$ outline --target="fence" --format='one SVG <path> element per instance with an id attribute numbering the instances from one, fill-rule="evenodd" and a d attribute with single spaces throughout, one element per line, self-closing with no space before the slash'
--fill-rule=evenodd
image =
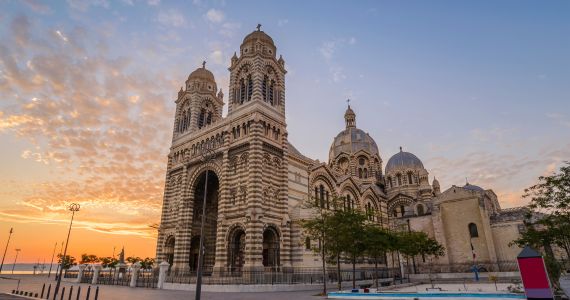
<path id="1" fill-rule="evenodd" d="M 473 266 L 476 266 L 478 272 L 514 272 L 518 271 L 518 265 L 516 261 L 500 261 L 496 262 L 482 261 L 478 261 L 474 263 L 439 264 L 433 264 L 423 263 L 416 266 L 416 273 L 468 273 L 473 272 Z M 411 268 L 410 273 L 414 273 L 412 266 L 408 265 L 408 269 Z"/>
<path id="2" fill-rule="evenodd" d="M 287 270 L 233 271 L 223 271 L 215 273 L 209 272 L 204 273 L 209 274 L 202 279 L 203 284 L 230 285 L 262 285 L 285 284 L 314 284 L 323 282 L 323 273 L 322 269 L 316 268 L 296 268 Z M 399 278 L 400 273 L 398 269 L 394 268 L 380 268 L 376 271 L 372 268 L 357 268 L 353 274 L 353 269 L 342 269 L 340 273 L 341 281 L 352 281 L 354 276 L 354 280 L 358 281 L 365 280 Z M 196 284 L 196 273 L 187 271 L 173 271 L 166 278 L 166 283 L 191 284 Z M 327 268 L 325 280 L 329 282 L 337 282 L 339 274 L 335 268 Z"/>

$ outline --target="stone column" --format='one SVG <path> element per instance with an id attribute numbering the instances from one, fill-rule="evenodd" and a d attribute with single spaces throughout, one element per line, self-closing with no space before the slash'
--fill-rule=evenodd
<path id="1" fill-rule="evenodd" d="M 98 279 L 100 271 L 101 271 L 102 267 L 100 264 L 94 265 L 94 269 L 93 276 L 91 284 L 96 285 L 98 283 Z"/>
<path id="2" fill-rule="evenodd" d="M 141 265 L 140 262 L 135 262 L 131 267 L 132 274 L 131 275 L 130 287 L 136 287 L 137 283 L 138 276 L 139 274 L 139 270 L 141 269 Z"/>
<path id="3" fill-rule="evenodd" d="M 81 280 L 83 276 L 84 272 L 84 271 L 87 266 L 86 264 L 80 264 L 82 265 L 78 265 L 79 271 L 78 270 L 78 275 L 76 281 L 76 283 L 81 283 Z"/>
<path id="4" fill-rule="evenodd" d="M 157 286 L 158 289 L 162 289 L 164 288 L 164 284 L 166 279 L 167 273 L 169 266 L 170 266 L 168 262 L 164 261 L 159 264 L 159 276 Z"/>

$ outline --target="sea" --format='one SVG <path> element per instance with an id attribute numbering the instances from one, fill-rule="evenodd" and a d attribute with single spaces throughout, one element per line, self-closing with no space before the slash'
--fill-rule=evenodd
<path id="1" fill-rule="evenodd" d="M 9 264 L 5 263 L 2 268 L 0 275 L 19 274 L 48 274 L 50 267 L 49 263 L 44 264 L 40 263 L 41 264 L 35 263 L 23 263 Z M 52 275 L 56 270 L 58 265 L 54 263 L 51 268 Z"/>

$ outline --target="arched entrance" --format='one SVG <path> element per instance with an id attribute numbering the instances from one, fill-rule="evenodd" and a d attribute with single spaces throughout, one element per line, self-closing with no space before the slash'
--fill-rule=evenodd
<path id="1" fill-rule="evenodd" d="M 228 259 L 228 264 L 230 272 L 241 272 L 242 268 L 244 264 L 245 256 L 245 233 L 242 228 L 238 227 L 233 230 L 229 236 Z"/>
<path id="2" fill-rule="evenodd" d="M 262 260 L 264 267 L 270 267 L 274 268 L 278 267 L 280 263 L 279 258 L 280 254 L 279 243 L 279 236 L 277 231 L 273 227 L 269 227 L 264 230 L 263 235 L 263 243 Z"/>
<path id="3" fill-rule="evenodd" d="M 198 266 L 199 248 L 200 240 L 200 236 L 195 236 L 191 239 L 190 250 L 190 256 L 189 260 L 190 270 L 192 271 L 196 271 Z"/>
<path id="4" fill-rule="evenodd" d="M 164 249 L 164 253 L 165 261 L 167 261 L 171 267 L 173 264 L 174 258 L 175 240 L 174 236 L 169 236 L 166 241 L 165 244 Z"/>
<path id="5" fill-rule="evenodd" d="M 206 209 L 204 228 L 204 256 L 203 265 L 204 274 L 211 273 L 215 262 L 215 249 L 218 211 L 219 181 L 218 177 L 214 171 L 209 170 L 201 172 L 195 181 L 194 190 L 194 200 L 191 235 L 192 233 L 190 265 L 191 270 L 196 270 L 198 265 L 199 241 L 201 226 L 204 198 L 204 192 L 206 181 L 206 176 L 208 176 L 207 180 Z"/>

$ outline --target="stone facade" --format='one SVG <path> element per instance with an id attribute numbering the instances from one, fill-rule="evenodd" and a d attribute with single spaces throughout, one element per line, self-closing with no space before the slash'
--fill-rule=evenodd
<path id="1" fill-rule="evenodd" d="M 442 261 L 453 263 L 470 260 L 469 242 L 473 244 L 480 257 L 491 260 L 510 259 L 516 251 L 505 244 L 518 234 L 514 228 L 522 223 L 522 218 L 511 210 L 509 216 L 502 211 L 493 192 L 473 186 L 453 187 L 441 193 L 438 180 L 429 185 L 429 175 L 422 162 L 413 154 L 401 150 L 387 161 L 384 175 L 383 162 L 377 144 L 369 134 L 356 127 L 356 115 L 349 105 L 344 117 L 346 128 L 335 137 L 330 148 L 328 162 L 324 163 L 306 157 L 288 142 L 285 114 L 285 63 L 282 57 L 277 58 L 277 49 L 271 37 L 259 29 L 244 37 L 239 53 L 231 58 L 227 116 L 222 116 L 225 95 L 218 88 L 213 74 L 203 65 L 190 74 L 177 96 L 172 145 L 169 152 L 162 213 L 157 244 L 157 259 L 168 263 L 177 270 L 195 270 L 197 263 L 204 198 L 206 199 L 204 235 L 205 247 L 204 265 L 206 272 L 252 270 L 270 268 L 282 270 L 293 267 L 319 266 L 318 257 L 310 249 L 315 242 L 304 237 L 298 221 L 311 217 L 310 211 L 303 208 L 306 201 L 314 201 L 318 206 L 330 208 L 333 198 L 345 209 L 358 209 L 366 212 L 370 221 L 386 227 L 424 231 L 439 240 L 449 250 Z M 480 236 L 471 239 L 467 228 L 471 222 L 476 224 Z"/>

